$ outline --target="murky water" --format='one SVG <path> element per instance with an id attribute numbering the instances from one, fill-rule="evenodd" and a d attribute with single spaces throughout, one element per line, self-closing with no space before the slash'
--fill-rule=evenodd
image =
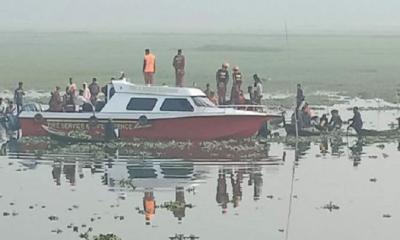
<path id="1" fill-rule="evenodd" d="M 294 149 L 295 141 L 271 142 L 265 145 L 260 144 L 248 145 L 245 150 L 258 152 L 253 159 L 213 159 L 212 151 L 196 160 L 168 155 L 164 158 L 145 157 L 144 153 L 135 156 L 123 155 L 128 152 L 124 147 L 100 153 L 96 147 L 67 145 L 54 147 L 31 145 L 11 148 L 8 155 L 0 158 L 0 230 L 4 239 L 79 239 L 79 234 L 93 228 L 93 234 L 112 232 L 125 239 L 168 239 L 176 234 L 192 235 L 207 239 L 396 239 L 400 234 L 398 227 L 400 191 L 397 185 L 400 181 L 399 143 L 395 140 L 388 143 L 366 143 L 357 146 L 355 138 L 344 138 L 337 141 L 333 139 L 300 140 L 297 155 Z"/>

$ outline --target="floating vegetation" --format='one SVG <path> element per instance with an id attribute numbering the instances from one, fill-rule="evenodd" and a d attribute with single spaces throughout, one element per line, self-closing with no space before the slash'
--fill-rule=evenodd
<path id="1" fill-rule="evenodd" d="M 183 234 L 176 234 L 173 236 L 169 237 L 169 239 L 174 240 L 193 240 L 201 238 L 192 234 L 187 236 L 186 236 Z"/>
<path id="2" fill-rule="evenodd" d="M 332 201 L 330 201 L 329 204 L 324 205 L 322 208 L 325 209 L 329 210 L 331 212 L 334 210 L 339 210 L 340 207 L 339 206 L 332 203 Z"/>

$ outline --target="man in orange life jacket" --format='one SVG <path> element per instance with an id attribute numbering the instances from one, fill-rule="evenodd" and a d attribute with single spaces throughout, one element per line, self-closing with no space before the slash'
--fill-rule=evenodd
<path id="1" fill-rule="evenodd" d="M 146 85 L 150 85 L 154 84 L 154 75 L 156 71 L 156 60 L 155 56 L 152 53 L 151 54 L 149 49 L 146 49 L 145 52 L 144 60 L 143 65 L 143 70 L 145 83 Z"/>
<path id="2" fill-rule="evenodd" d="M 222 66 L 222 68 L 217 70 L 216 77 L 217 86 L 218 96 L 218 102 L 220 105 L 225 103 L 226 99 L 226 92 L 227 86 L 229 79 L 229 74 L 228 69 L 229 65 L 228 63 L 224 63 Z"/>
<path id="3" fill-rule="evenodd" d="M 177 54 L 173 59 L 173 64 L 172 64 L 175 69 L 176 86 L 179 87 L 183 87 L 184 83 L 184 78 L 185 70 L 184 72 L 185 64 L 185 58 L 183 54 L 182 56 L 182 51 L 183 50 L 179 49 Z"/>

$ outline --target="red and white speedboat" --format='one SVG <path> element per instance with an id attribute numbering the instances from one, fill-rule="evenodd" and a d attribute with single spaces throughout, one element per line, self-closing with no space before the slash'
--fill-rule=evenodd
<path id="1" fill-rule="evenodd" d="M 155 140 L 192 140 L 197 141 L 208 140 L 245 138 L 256 134 L 264 123 L 279 116 L 263 112 L 240 110 L 233 108 L 220 108 L 211 103 L 201 90 L 193 88 L 181 88 L 162 86 L 150 86 L 136 85 L 124 80 L 118 80 L 109 85 L 109 92 L 107 102 L 99 112 L 74 112 L 22 111 L 19 116 L 22 136 L 37 136 L 58 135 L 67 137 L 99 140 L 104 139 L 111 125 L 119 137 L 124 139 L 141 138 Z"/>

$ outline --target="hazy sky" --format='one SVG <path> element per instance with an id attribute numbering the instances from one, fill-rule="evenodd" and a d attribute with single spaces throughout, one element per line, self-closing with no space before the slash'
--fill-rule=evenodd
<path id="1" fill-rule="evenodd" d="M 286 20 L 290 30 L 302 32 L 317 31 L 355 31 L 400 32 L 400 0 L 394 0 L 237 0 L 0 0 L 0 30 L 15 31 L 25 30 L 44 31 L 121 31 L 140 32 L 144 31 L 153 32 L 209 32 L 262 32 L 281 31 Z"/>

